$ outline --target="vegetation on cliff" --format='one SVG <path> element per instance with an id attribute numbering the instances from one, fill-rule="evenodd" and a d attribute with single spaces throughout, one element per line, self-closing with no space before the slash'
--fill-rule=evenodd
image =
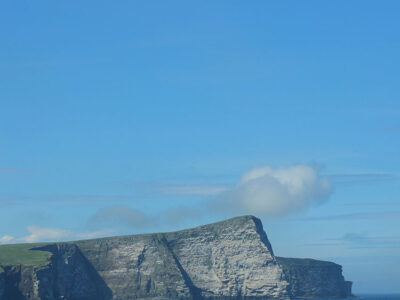
<path id="1" fill-rule="evenodd" d="M 45 243 L 28 243 L 26 244 L 20 244 L 0 245 L 0 266 L 11 265 L 44 265 L 48 263 L 51 253 L 46 251 L 32 250 L 37 247 L 45 246 Z"/>

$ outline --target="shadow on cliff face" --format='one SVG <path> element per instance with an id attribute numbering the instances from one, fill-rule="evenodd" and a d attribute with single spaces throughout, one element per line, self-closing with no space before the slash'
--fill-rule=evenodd
<path id="1" fill-rule="evenodd" d="M 113 295 L 111 290 L 103 279 L 88 260 L 81 252 L 79 249 L 79 252 L 86 268 L 87 269 L 87 273 L 91 279 L 96 296 L 92 298 L 88 299 L 84 298 L 71 298 L 71 300 L 109 300 L 113 299 Z"/>
<path id="2" fill-rule="evenodd" d="M 106 283 L 92 265 L 75 244 L 53 244 L 31 250 L 38 250 L 47 251 L 52 253 L 51 261 L 49 265 L 39 270 L 36 275 L 39 282 L 38 291 L 40 298 L 47 299 L 91 300 L 109 300 L 113 298 L 112 292 Z"/>
<path id="3" fill-rule="evenodd" d="M 193 300 L 203 300 L 204 298 L 201 294 L 201 289 L 195 286 L 191 279 L 187 273 L 182 266 L 177 257 L 173 251 L 169 243 L 165 237 L 162 237 L 161 241 L 166 247 L 170 253 L 175 262 L 177 267 L 181 273 L 182 276 L 187 286 L 188 286 Z"/>
<path id="4" fill-rule="evenodd" d="M 11 266 L 6 266 L 8 267 L 4 267 L 5 276 L 4 287 L 3 296 L 1 299 L 25 300 L 27 299 L 23 294 L 19 288 L 21 280 L 21 267 Z"/>

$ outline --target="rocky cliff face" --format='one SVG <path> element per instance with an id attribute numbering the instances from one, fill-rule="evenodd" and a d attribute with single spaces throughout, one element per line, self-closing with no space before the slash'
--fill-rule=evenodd
<path id="1" fill-rule="evenodd" d="M 5 286 L 5 274 L 2 268 L 0 268 L 0 299 L 2 299 L 4 294 Z"/>
<path id="2" fill-rule="evenodd" d="M 274 256 L 271 246 L 259 220 L 251 216 L 244 216 L 225 221 L 178 232 L 106 238 L 68 243 L 49 244 L 32 250 L 48 251 L 52 254 L 48 264 L 43 266 L 3 266 L 5 272 L 0 272 L 0 300 L 76 300 L 187 299 L 249 299 L 285 299 L 304 295 L 319 296 L 327 290 L 329 295 L 345 295 L 341 292 L 333 292 L 343 287 L 335 281 L 342 280 L 341 269 L 335 269 L 336 274 L 326 271 L 331 275 L 325 276 L 323 267 L 318 271 L 305 271 L 300 268 L 290 268 L 290 262 Z M 319 289 L 321 293 L 314 293 L 315 288 Z M 307 280 L 307 288 L 301 286 Z M 332 281 L 327 284 L 324 280 Z"/>
<path id="3" fill-rule="evenodd" d="M 260 221 L 255 218 L 249 217 L 238 219 L 234 222 L 224 222 L 218 223 L 213 226 L 203 226 L 190 230 L 167 234 L 165 237 L 168 244 L 183 268 L 191 279 L 194 285 L 202 291 L 202 296 L 209 297 L 229 296 L 234 297 L 259 297 L 288 298 L 287 289 L 288 282 L 284 279 L 282 269 L 277 263 L 273 255 L 272 249 L 265 234 Z"/>
<path id="4" fill-rule="evenodd" d="M 283 299 L 288 298 L 287 282 L 284 278 L 283 271 L 274 258 L 271 247 L 258 219 L 248 216 L 177 232 L 152 235 L 141 235 L 89 241 L 77 242 L 78 246 L 112 291 L 115 299 L 125 299 L 126 295 L 136 295 L 140 298 L 149 298 L 166 297 L 176 299 L 182 298 L 189 299 L 219 299 L 223 297 L 258 297 L 262 299 L 278 298 Z"/>
<path id="5" fill-rule="evenodd" d="M 351 287 L 352 283 L 344 280 L 342 273 L 342 267 L 339 265 L 331 262 L 321 261 L 310 259 L 301 259 L 276 257 L 277 260 L 282 267 L 286 276 L 286 277 L 290 284 L 290 293 L 292 297 L 301 298 L 342 298 L 351 297 Z"/>
<path id="6" fill-rule="evenodd" d="M 53 254 L 48 264 L 44 266 L 25 266 L 21 265 L 4 267 L 4 285 L 3 294 L 1 300 L 30 300 L 77 299 L 86 300 L 93 299 L 111 299 L 111 292 L 104 283 L 92 266 L 82 254 L 77 246 L 73 244 L 65 244 L 57 245 L 53 244 L 37 249 L 49 251 Z"/>

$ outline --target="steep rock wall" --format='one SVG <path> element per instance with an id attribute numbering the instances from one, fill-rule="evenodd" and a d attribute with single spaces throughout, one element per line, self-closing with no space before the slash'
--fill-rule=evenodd
<path id="1" fill-rule="evenodd" d="M 162 234 L 142 235 L 78 242 L 79 247 L 113 292 L 114 297 L 123 299 L 129 295 L 136 295 L 140 297 L 165 297 L 177 299 L 219 299 L 223 297 L 257 297 L 261 299 L 288 299 L 287 285 L 281 268 L 276 262 L 270 245 L 259 220 L 250 216 L 246 216 L 182 231 Z"/>
<path id="2" fill-rule="evenodd" d="M 7 266 L 3 267 L 4 271 L 4 282 L 3 299 L 23 300 L 26 299 L 33 299 L 34 289 L 33 279 L 34 273 L 33 271 L 34 267 L 30 266 L 24 266 L 19 265 L 15 266 Z"/>
<path id="3" fill-rule="evenodd" d="M 140 235 L 88 241 L 78 242 L 79 247 L 84 254 L 112 291 L 114 299 L 133 299 L 133 296 L 137 298 L 159 299 L 161 297 L 173 299 L 190 299 L 194 298 L 194 286 L 181 270 L 164 239 L 163 235 L 153 234 L 155 235 Z"/>
<path id="4" fill-rule="evenodd" d="M 282 270 L 274 258 L 272 248 L 262 227 L 261 221 L 253 217 L 249 216 L 238 219 L 234 222 L 223 222 L 217 223 L 212 226 L 202 226 L 189 230 L 171 233 L 165 236 L 169 246 L 175 254 L 180 263 L 196 287 L 200 289 L 202 296 L 212 298 L 224 296 L 237 297 L 244 297 L 287 298 L 287 282 L 284 278 Z"/>
<path id="5" fill-rule="evenodd" d="M 74 244 L 61 244 L 57 245 L 50 245 L 36 249 L 53 253 L 51 260 L 48 265 L 35 270 L 35 284 L 36 288 L 35 293 L 39 299 L 71 299 L 88 300 L 92 299 L 105 300 L 111 299 L 112 295 L 110 290 L 94 268 L 87 260 L 78 247 Z"/>
<path id="6" fill-rule="evenodd" d="M 290 293 L 292 297 L 299 298 L 342 298 L 351 297 L 351 287 L 352 283 L 344 280 L 342 273 L 342 267 L 335 263 L 310 259 L 284 258 L 280 257 L 276 257 L 277 261 L 282 265 L 285 274 L 290 284 Z"/>

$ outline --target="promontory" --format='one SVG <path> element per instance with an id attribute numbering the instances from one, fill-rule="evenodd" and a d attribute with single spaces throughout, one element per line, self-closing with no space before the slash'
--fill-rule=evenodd
<path id="1" fill-rule="evenodd" d="M 242 216 L 215 223 L 175 232 L 111 237 L 72 242 L 4 245 L 0 246 L 0 300 L 85 300 L 182 299 L 205 299 L 212 300 L 245 299 L 249 300 L 264 299 L 322 298 L 343 298 L 351 296 L 351 282 L 344 280 L 341 266 L 335 263 L 310 259 L 284 258 L 275 256 L 261 222 L 258 218 L 251 216 Z"/>

